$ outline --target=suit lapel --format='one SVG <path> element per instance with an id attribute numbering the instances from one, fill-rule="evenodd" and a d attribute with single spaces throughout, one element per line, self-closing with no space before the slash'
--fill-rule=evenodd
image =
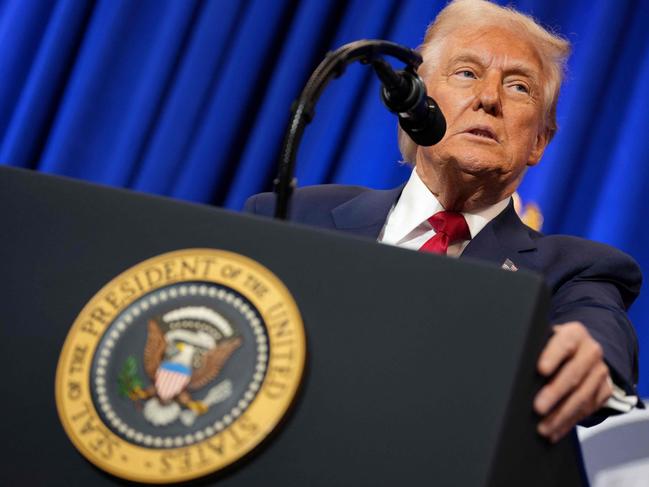
<path id="1" fill-rule="evenodd" d="M 469 258 L 491 262 L 501 267 L 508 258 L 515 266 L 535 269 L 529 257 L 536 248 L 536 244 L 530 236 L 531 230 L 522 223 L 516 214 L 512 200 L 506 209 L 484 227 L 468 245 L 462 254 L 461 258 Z M 376 240 L 384 226 L 388 213 L 399 197 L 403 189 L 404 185 L 391 190 L 369 190 L 362 193 L 332 210 L 332 217 L 336 228 L 346 232 Z"/>
<path id="2" fill-rule="evenodd" d="M 403 189 L 403 185 L 391 190 L 368 190 L 332 210 L 332 215 L 334 223 L 337 229 L 360 236 L 377 239 L 385 223 L 388 213 L 399 197 Z"/>
<path id="3" fill-rule="evenodd" d="M 506 209 L 484 227 L 467 246 L 462 254 L 461 258 L 471 258 L 494 263 L 501 267 L 508 259 L 518 267 L 524 267 L 530 269 L 534 268 L 529 259 L 530 253 L 536 249 L 536 245 L 530 234 L 530 229 L 521 222 L 516 213 L 511 200 Z"/>

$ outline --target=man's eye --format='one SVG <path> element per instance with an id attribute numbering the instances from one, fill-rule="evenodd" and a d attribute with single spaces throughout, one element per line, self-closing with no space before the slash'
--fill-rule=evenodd
<path id="1" fill-rule="evenodd" d="M 523 93 L 529 94 L 529 88 L 525 85 L 520 83 L 516 83 L 512 85 L 516 91 Z"/>
<path id="2" fill-rule="evenodd" d="M 461 77 L 466 78 L 470 78 L 475 79 L 476 77 L 475 73 L 469 70 L 462 70 L 455 73 L 457 74 Z"/>

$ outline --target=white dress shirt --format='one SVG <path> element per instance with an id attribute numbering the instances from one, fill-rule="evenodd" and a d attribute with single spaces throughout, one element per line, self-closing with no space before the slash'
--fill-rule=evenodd
<path id="1" fill-rule="evenodd" d="M 436 233 L 428 221 L 431 216 L 444 209 L 437 199 L 423 183 L 415 170 L 413 170 L 409 179 L 403 190 L 399 199 L 389 212 L 384 226 L 378 238 L 379 242 L 407 248 L 417 250 Z M 509 202 L 509 197 L 497 203 L 471 213 L 462 212 L 468 226 L 472 239 L 494 218 L 504 210 Z M 469 240 L 452 244 L 448 247 L 447 256 L 459 257 L 469 242 Z"/>

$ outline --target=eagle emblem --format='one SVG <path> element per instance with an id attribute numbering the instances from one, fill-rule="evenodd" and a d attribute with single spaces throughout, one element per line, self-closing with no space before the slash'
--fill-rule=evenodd
<path id="1" fill-rule="evenodd" d="M 122 389 L 130 399 L 136 402 L 144 401 L 143 412 L 145 418 L 156 426 L 164 426 L 173 423 L 179 418 L 187 426 L 191 425 L 196 417 L 206 413 L 210 406 L 226 399 L 231 393 L 232 385 L 228 379 L 211 388 L 202 399 L 193 398 L 193 394 L 214 381 L 219 375 L 225 364 L 242 342 L 241 337 L 235 335 L 233 328 L 221 315 L 206 307 L 187 307 L 174 310 L 164 315 L 162 321 L 166 332 L 158 319 L 149 319 L 147 326 L 147 336 L 143 356 L 143 367 L 151 385 L 143 389 L 141 380 L 133 375 L 133 364 L 125 364 L 125 369 L 131 368 L 130 378 L 128 370 L 123 371 L 120 379 Z"/>
<path id="2" fill-rule="evenodd" d="M 278 427 L 297 395 L 307 357 L 304 326 L 296 302 L 279 278 L 258 262 L 227 250 L 203 249 L 178 249 L 137 263 L 103 286 L 80 312 L 70 330 L 58 362 L 55 393 L 56 403 L 62 426 L 78 451 L 96 466 L 120 478 L 150 484 L 183 482 L 219 471 L 251 452 Z"/>

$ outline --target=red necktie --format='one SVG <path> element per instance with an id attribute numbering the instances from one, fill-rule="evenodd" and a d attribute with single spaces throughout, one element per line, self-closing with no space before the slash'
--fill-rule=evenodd
<path id="1" fill-rule="evenodd" d="M 436 234 L 422 245 L 419 250 L 422 251 L 446 255 L 449 246 L 455 243 L 471 239 L 470 232 L 464 216 L 460 213 L 448 211 L 441 211 L 428 218 L 428 221 L 436 232 Z"/>

